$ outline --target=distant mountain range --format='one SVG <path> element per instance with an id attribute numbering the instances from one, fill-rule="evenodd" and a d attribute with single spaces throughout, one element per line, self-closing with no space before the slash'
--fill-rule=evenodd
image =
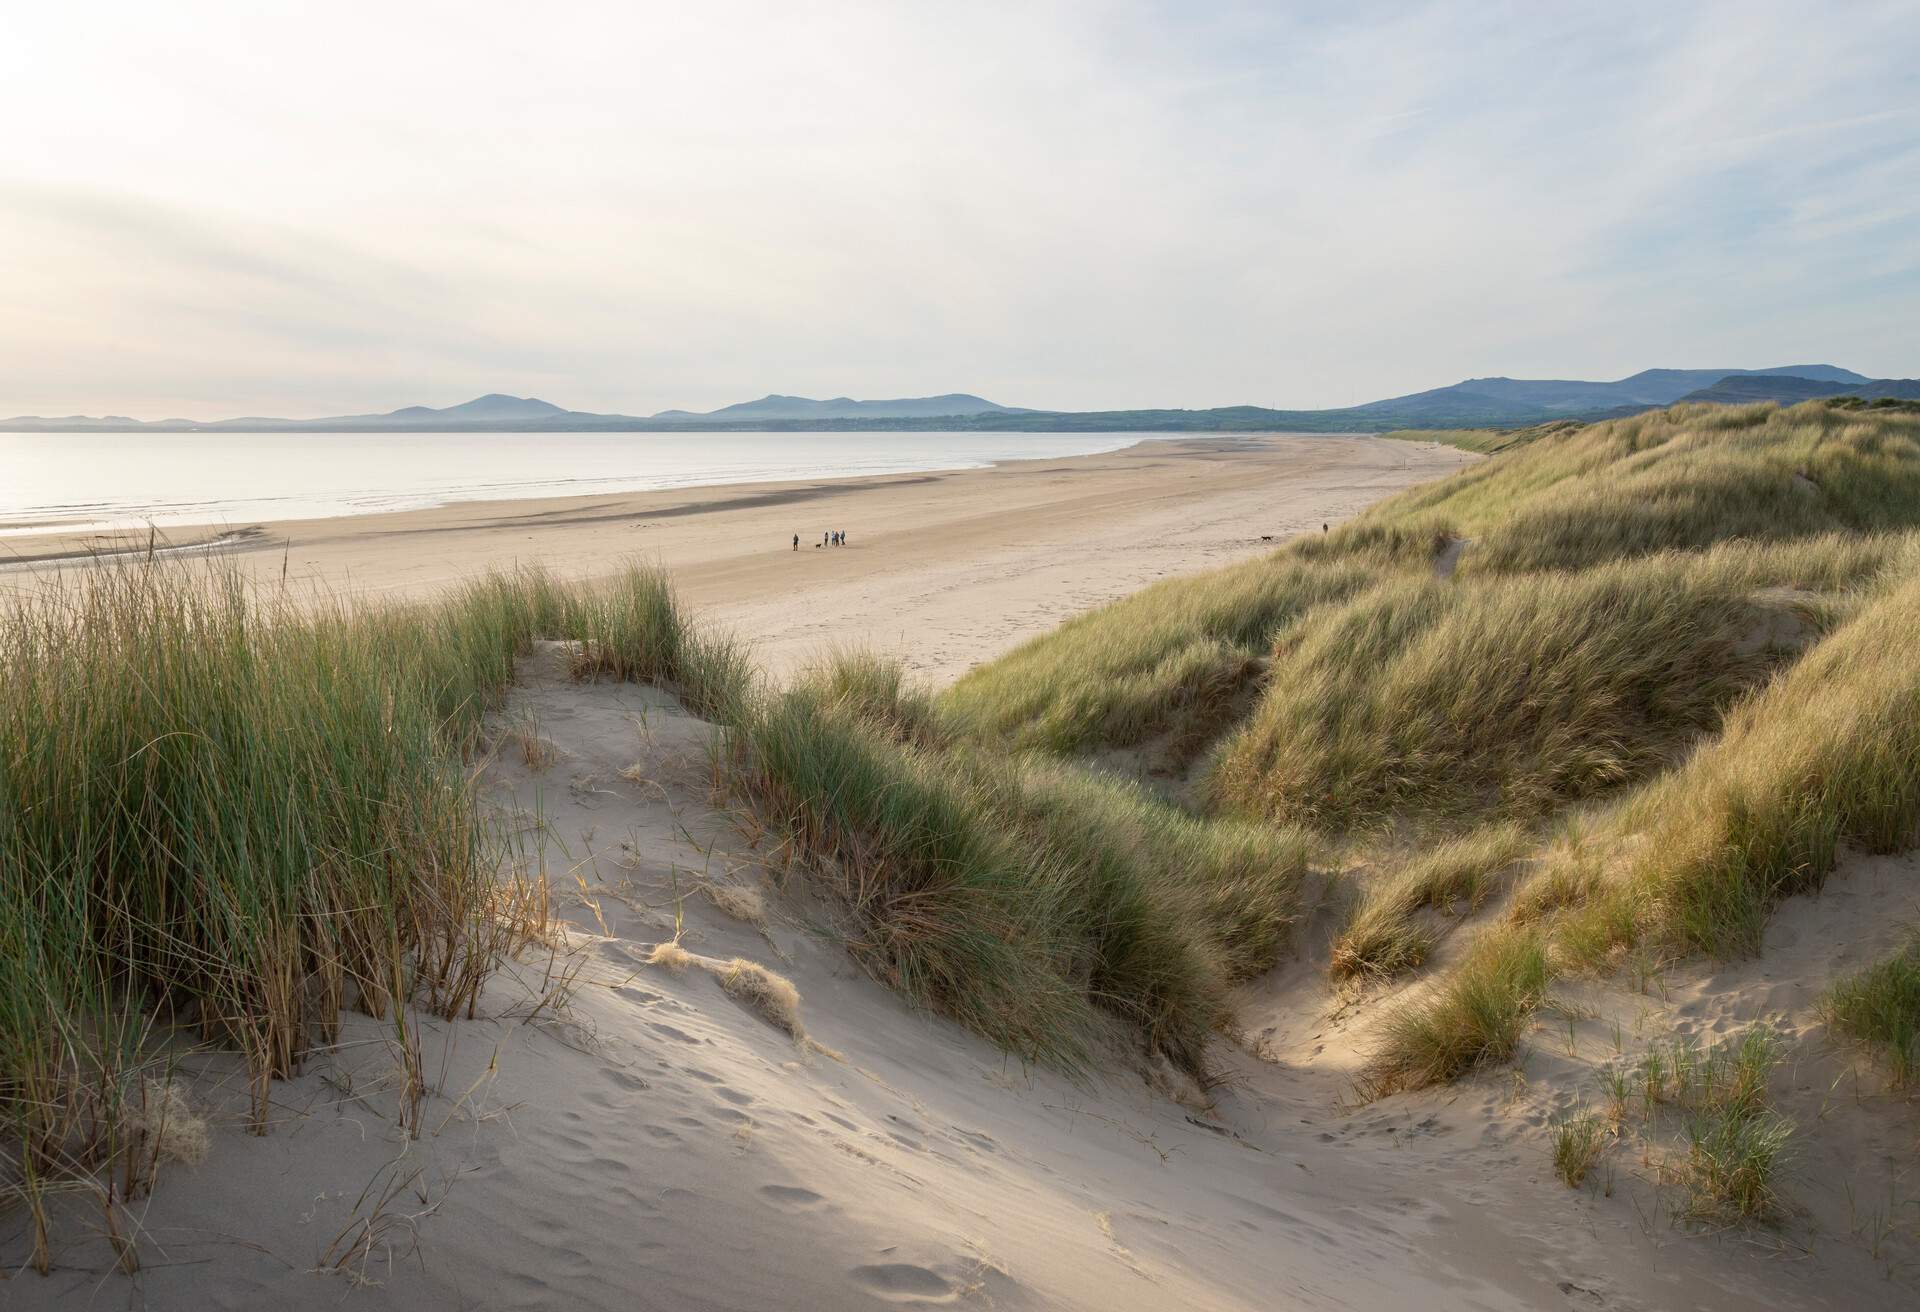
<path id="1" fill-rule="evenodd" d="M 800 420 L 878 418 L 920 418 L 986 414 L 1030 414 L 1034 411 L 1002 406 L 973 394 L 951 393 L 937 396 L 864 401 L 841 397 L 824 400 L 774 394 L 703 413 L 675 410 L 660 411 L 650 418 L 663 421 L 729 423 L 742 420 Z"/>
<path id="2" fill-rule="evenodd" d="M 1418 420 L 1422 425 L 1459 420 L 1470 426 L 1531 424 L 1558 418 L 1581 417 L 1619 410 L 1627 412 L 1673 404 L 1696 392 L 1736 378 L 1789 378 L 1817 389 L 1797 396 L 1830 395 L 1869 382 L 1865 376 L 1831 365 L 1798 365 L 1767 369 L 1650 369 L 1616 381 L 1530 380 L 1495 377 L 1470 379 L 1447 387 L 1352 407 L 1353 411 L 1395 421 Z"/>
<path id="3" fill-rule="evenodd" d="M 171 419 L 145 422 L 117 416 L 23 417 L 0 420 L 0 430 L 54 432 L 187 431 L 290 432 L 413 431 L 784 431 L 842 429 L 1041 431 L 1263 431 L 1371 432 L 1397 428 L 1522 427 L 1562 418 L 1595 419 L 1620 417 L 1682 401 L 1792 403 L 1816 397 L 1920 398 L 1920 379 L 1875 379 L 1832 365 L 1809 364 L 1766 369 L 1650 369 L 1616 381 L 1477 378 L 1440 388 L 1339 409 L 1287 410 L 1242 406 L 1197 410 L 1172 409 L 1070 412 L 1010 408 L 968 393 L 878 400 L 818 399 L 774 394 L 705 413 L 671 409 L 646 417 L 572 411 L 542 400 L 494 393 L 446 408 L 411 406 L 390 412 L 299 420 L 254 417 L 214 421 Z"/>

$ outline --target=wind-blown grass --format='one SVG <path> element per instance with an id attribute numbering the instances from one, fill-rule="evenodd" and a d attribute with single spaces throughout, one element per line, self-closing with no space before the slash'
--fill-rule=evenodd
<path id="1" fill-rule="evenodd" d="M 867 657 L 841 657 L 784 695 L 768 698 L 741 726 L 738 769 L 761 810 L 783 824 L 813 875 L 847 907 L 851 947 L 875 974 L 915 999 L 1031 1059 L 1079 1069 L 1092 1063 L 1102 1033 L 1135 1034 L 1147 1050 L 1205 1079 L 1205 1047 L 1226 1017 L 1229 986 L 1271 965 L 1287 935 L 1306 858 L 1305 840 L 1284 831 L 1192 817 L 1132 786 L 1043 760 L 934 745 L 910 730 L 925 703 Z"/>
<path id="2" fill-rule="evenodd" d="M 1544 941 L 1537 933 L 1501 924 L 1482 931 L 1459 965 L 1431 996 L 1398 1009 L 1387 1021 L 1384 1038 L 1361 1072 L 1359 1087 L 1368 1098 L 1449 1082 L 1480 1067 L 1510 1059 L 1518 1046 L 1532 1014 L 1542 1000 L 1551 977 Z"/>
<path id="3" fill-rule="evenodd" d="M 1570 955 L 1587 964 L 1648 938 L 1678 948 L 1726 956 L 1758 950 L 1770 910 L 1784 896 L 1817 889 L 1834 867 L 1842 842 L 1883 853 L 1913 846 L 1920 831 L 1920 669 L 1910 657 L 1914 616 L 1920 613 L 1920 568 L 1889 589 L 1733 714 L 1723 733 L 1696 752 L 1682 767 L 1625 800 L 1593 841 L 1602 851 L 1632 846 L 1605 875 L 1557 896 L 1580 906 L 1561 931 Z"/>
<path id="4" fill-rule="evenodd" d="M 1726 708 L 1791 652 L 1745 639 L 1789 608 L 1689 556 L 1663 555 L 1583 571 L 1491 580 L 1397 579 L 1347 602 L 1313 611 L 1276 635 L 1268 691 L 1249 721 L 1226 742 L 1210 784 L 1224 806 L 1326 831 L 1364 828 L 1396 815 L 1496 814 L 1529 819 L 1668 766 L 1700 735 L 1717 727 Z"/>
<path id="5" fill-rule="evenodd" d="M 566 588 L 537 573 L 491 577 L 433 604 L 400 608 L 253 592 L 233 574 L 152 565 L 103 568 L 12 605 L 0 626 L 0 906 L 0 1189 L 27 1201 L 36 1267 L 51 1261 L 42 1196 L 63 1180 L 100 1181 L 111 1230 L 115 1197 L 142 1186 L 130 1158 L 147 1062 L 172 1035 L 224 1044 L 241 1053 L 252 1081 L 255 1121 L 264 1125 L 269 1081 L 295 1072 L 313 1047 L 330 1042 L 343 1006 L 379 1015 L 414 1004 L 444 1015 L 471 1014 L 485 979 L 541 913 L 537 892 L 496 881 L 503 846 L 480 813 L 467 768 L 483 715 L 511 678 L 514 657 L 537 635 L 575 638 L 610 672 L 665 679 L 706 704 L 726 703 L 743 671 L 731 649 L 691 631 L 658 572 L 636 568 L 602 588 Z"/>
<path id="6" fill-rule="evenodd" d="M 1127 746 L 1168 731 L 1203 736 L 1219 714 L 1232 708 L 1246 682 L 1257 677 L 1269 634 L 1280 624 L 1314 606 L 1356 592 L 1369 582 L 1369 572 L 1358 564 L 1311 565 L 1303 561 L 1268 558 L 1194 580 L 1169 580 L 1066 624 L 959 681 L 939 699 L 942 709 L 970 734 L 989 740 L 1062 752 L 1100 745 Z"/>
<path id="7" fill-rule="evenodd" d="M 1905 655 L 1920 593 L 1920 415 L 1813 403 L 1792 408 L 1685 405 L 1609 423 L 1549 425 L 1496 442 L 1485 435 L 1403 434 L 1499 450 L 1485 462 L 1393 497 L 1331 533 L 1310 534 L 1261 559 L 1166 584 L 1080 618 L 971 674 L 934 703 L 934 715 L 957 740 L 1071 754 L 1134 746 L 1167 734 L 1207 748 L 1197 790 L 1210 814 L 1304 829 L 1345 852 L 1398 852 L 1494 825 L 1568 836 L 1539 858 L 1512 905 L 1521 938 L 1486 941 L 1537 946 L 1542 970 L 1606 967 L 1628 950 L 1725 955 L 1753 951 L 1779 898 L 1818 887 L 1846 843 L 1881 852 L 1914 845 L 1920 808 L 1920 678 Z M 1539 989 L 1501 986 L 1490 947 L 1472 949 L 1440 985 L 1440 1003 L 1402 1024 L 1376 1089 L 1452 1076 L 1505 1049 Z M 1335 974 L 1391 974 L 1419 967 L 1434 944 L 1433 900 L 1447 896 L 1445 872 L 1433 868 L 1384 879 L 1365 897 L 1335 951 Z"/>
<path id="8" fill-rule="evenodd" d="M 1604 1153 L 1608 1142 L 1608 1130 L 1599 1118 L 1590 1113 L 1582 1112 L 1568 1118 L 1555 1127 L 1553 1160 L 1556 1173 L 1571 1188 L 1578 1188 L 1585 1180 Z"/>
<path id="9" fill-rule="evenodd" d="M 1794 1127 L 1767 1107 L 1767 1088 L 1770 1075 L 1782 1059 L 1783 1043 L 1775 1032 L 1757 1027 L 1737 1037 L 1702 1047 L 1684 1038 L 1653 1046 L 1641 1064 L 1642 1100 L 1650 1116 L 1657 1107 L 1671 1107 L 1680 1112 L 1688 1149 L 1677 1175 L 1689 1190 L 1689 1213 L 1699 1218 L 1767 1219 L 1779 1209 L 1777 1181 L 1787 1159 Z"/>
<path id="10" fill-rule="evenodd" d="M 1226 728 L 1241 689 L 1258 680 L 1284 696 L 1292 672 L 1261 667 L 1277 647 L 1308 646 L 1340 617 L 1377 642 L 1353 661 L 1361 678 L 1409 606 L 1443 631 L 1447 614 L 1463 639 L 1482 610 L 1505 619 L 1544 648 L 1585 642 L 1608 615 L 1578 608 L 1606 600 L 1604 583 L 1577 578 L 1601 566 L 1666 554 L 1665 563 L 1612 574 L 1614 588 L 1655 590 L 1643 603 L 1648 613 L 1686 604 L 1705 590 L 1724 608 L 1765 587 L 1836 594 L 1865 584 L 1885 565 L 1890 547 L 1874 537 L 1920 526 L 1920 419 L 1806 406 L 1789 410 L 1687 406 L 1586 428 L 1549 426 L 1530 442 L 1450 477 L 1403 492 L 1328 534 L 1310 534 L 1263 558 L 1159 585 L 1077 618 L 968 675 L 938 699 L 955 726 L 979 738 L 1060 752 L 1131 745 L 1165 732 L 1208 738 Z M 1451 581 L 1494 585 L 1478 597 L 1460 586 L 1450 602 L 1428 587 L 1439 552 L 1458 539 L 1470 540 Z M 1535 586 L 1562 589 L 1557 609 L 1539 608 L 1532 624 L 1516 609 Z M 1574 654 L 1560 668 L 1609 672 L 1609 657 Z M 1682 555 L 1721 545 L 1691 569 Z M 1489 671 L 1470 666 L 1457 677 L 1480 677 Z"/>
<path id="11" fill-rule="evenodd" d="M 1524 856 L 1531 846 L 1530 836 L 1517 824 L 1504 821 L 1427 849 L 1367 889 L 1348 924 L 1333 944 L 1329 968 L 1335 979 L 1362 976 L 1385 979 L 1422 965 L 1438 940 L 1439 932 L 1421 913 L 1459 908 L 1471 912 L 1493 893 L 1502 872 Z"/>

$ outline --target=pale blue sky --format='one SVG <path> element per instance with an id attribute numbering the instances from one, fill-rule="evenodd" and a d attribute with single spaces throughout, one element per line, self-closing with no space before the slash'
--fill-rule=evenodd
<path id="1" fill-rule="evenodd" d="M 1341 405 L 1483 375 L 1615 377 L 1642 368 L 1837 363 L 1875 375 L 1920 375 L 1920 0 L 1815 4 L 893 4 L 98 3 L 78 0 L 0 10 L 0 414 L 299 415 L 453 402 L 498 389 L 598 411 L 705 408 L 769 391 L 886 396 L 964 389 L 1031 406 Z"/>

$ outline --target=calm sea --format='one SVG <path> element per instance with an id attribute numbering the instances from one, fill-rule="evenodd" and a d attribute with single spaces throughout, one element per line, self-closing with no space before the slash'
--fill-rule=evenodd
<path id="1" fill-rule="evenodd" d="M 862 432 L 850 433 L 569 433 L 345 434 L 293 433 L 57 434 L 0 433 L 0 535 L 99 527 L 198 524 L 242 525 L 264 520 L 344 516 L 473 500 L 512 499 L 788 480 L 838 479 L 899 472 L 978 468 L 1009 459 L 1052 458 L 1117 450 L 1141 440 L 1137 434 Z"/>

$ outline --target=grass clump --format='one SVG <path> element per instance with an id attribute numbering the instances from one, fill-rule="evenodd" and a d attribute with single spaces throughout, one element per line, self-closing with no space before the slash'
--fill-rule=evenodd
<path id="1" fill-rule="evenodd" d="M 1531 841 L 1520 825 L 1499 822 L 1425 851 L 1365 891 L 1349 923 L 1334 942 L 1328 970 L 1336 980 L 1363 977 L 1386 979 L 1422 965 L 1438 940 L 1440 931 L 1423 912 L 1447 912 L 1459 907 L 1475 911 L 1492 892 L 1501 873 L 1526 854 Z"/>
<path id="2" fill-rule="evenodd" d="M 1524 928 L 1498 924 L 1481 931 L 1457 969 L 1427 998 L 1400 1008 L 1387 1022 L 1384 1040 L 1363 1069 L 1359 1084 L 1368 1099 L 1449 1082 L 1475 1069 L 1512 1057 L 1551 978 L 1542 937 Z"/>
<path id="3" fill-rule="evenodd" d="M 1910 1088 L 1920 1076 L 1920 938 L 1915 939 L 1883 960 L 1837 982 L 1823 998 L 1821 1008 L 1828 1025 L 1841 1034 L 1864 1045 L 1887 1067 L 1896 1088 Z"/>
<path id="4" fill-rule="evenodd" d="M 1571 1188 L 1579 1188 L 1603 1155 L 1609 1140 L 1609 1129 L 1598 1116 L 1583 1112 L 1568 1118 L 1555 1127 L 1553 1158 L 1555 1173 Z"/>
<path id="5" fill-rule="evenodd" d="M 614 585 L 572 589 L 561 594 L 556 630 L 578 644 L 572 670 L 575 679 L 608 678 L 669 686 L 692 712 L 725 723 L 737 719 L 754 684 L 746 649 L 730 638 L 700 631 L 685 614 L 664 571 L 646 566 L 629 569 Z"/>
<path id="6" fill-rule="evenodd" d="M 816 699 L 835 704 L 900 741 L 940 747 L 952 740 L 931 695 L 910 680 L 902 662 L 861 649 L 843 647 L 832 650 L 802 674 L 800 684 Z"/>
<path id="7" fill-rule="evenodd" d="M 805 1040 L 806 1034 L 800 1016 L 800 995 L 791 981 L 762 965 L 745 958 L 735 958 L 715 968 L 715 977 L 723 991 L 746 1008 L 796 1041 Z"/>
<path id="8" fill-rule="evenodd" d="M 1720 1109 L 1693 1114 L 1685 1123 L 1689 1147 L 1684 1171 L 1691 1215 L 1705 1219 L 1733 1218 L 1744 1221 L 1768 1220 L 1779 1211 L 1778 1178 L 1786 1162 L 1794 1126 L 1770 1111 L 1747 1117 Z"/>

